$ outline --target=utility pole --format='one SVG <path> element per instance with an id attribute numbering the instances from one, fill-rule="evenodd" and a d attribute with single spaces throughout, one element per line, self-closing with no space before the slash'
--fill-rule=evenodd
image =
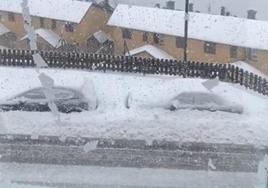
<path id="1" fill-rule="evenodd" d="M 189 12 L 189 0 L 185 0 L 185 17 L 184 32 L 184 62 L 187 62 L 187 48 L 188 32 L 188 28 Z"/>

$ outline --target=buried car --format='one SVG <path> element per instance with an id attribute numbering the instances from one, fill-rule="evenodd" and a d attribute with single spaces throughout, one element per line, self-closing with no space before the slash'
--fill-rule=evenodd
<path id="1" fill-rule="evenodd" d="M 204 110 L 213 112 L 217 111 L 221 111 L 233 113 L 242 114 L 243 112 L 243 107 L 237 104 L 231 103 L 228 101 L 217 95 L 212 93 L 200 92 L 183 92 L 171 100 L 170 105 L 169 103 L 168 108 L 172 111 L 185 109 L 196 110 L 204 111 Z"/>
<path id="2" fill-rule="evenodd" d="M 39 87 L 27 91 L 20 94 L 10 99 L 9 99 L 3 103 L 0 103 L 0 110 L 5 111 L 34 111 L 43 112 L 50 111 L 49 105 L 44 92 L 46 88 L 40 87 Z M 60 87 L 53 87 L 52 90 L 55 97 L 54 102 L 60 112 L 65 113 L 77 112 L 81 112 L 85 110 L 89 110 L 89 106 L 88 101 L 81 92 L 78 91 L 70 88 Z"/>

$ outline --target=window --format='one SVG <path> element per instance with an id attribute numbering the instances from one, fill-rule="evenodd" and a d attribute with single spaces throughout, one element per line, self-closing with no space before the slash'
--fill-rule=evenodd
<path id="1" fill-rule="evenodd" d="M 176 37 L 176 47 L 179 48 L 184 48 L 185 42 L 183 37 Z"/>
<path id="2" fill-rule="evenodd" d="M 40 16 L 40 27 L 44 27 L 44 18 L 41 18 Z"/>
<path id="3" fill-rule="evenodd" d="M 55 21 L 57 20 L 52 20 L 51 23 L 51 29 L 56 29 L 57 22 Z"/>
<path id="4" fill-rule="evenodd" d="M 143 35 L 143 42 L 148 42 L 148 35 L 150 35 L 146 32 L 144 32 Z"/>
<path id="5" fill-rule="evenodd" d="M 8 19 L 10 22 L 14 22 L 15 20 L 15 14 L 13 13 L 8 13 Z"/>
<path id="6" fill-rule="evenodd" d="M 257 54 L 257 50 L 255 49 L 247 48 L 246 51 L 247 59 L 251 61 L 257 61 L 258 59 Z"/>
<path id="7" fill-rule="evenodd" d="M 154 32 L 153 39 L 155 44 L 159 44 L 160 40 L 159 34 L 155 33 Z"/>
<path id="8" fill-rule="evenodd" d="M 205 42 L 204 45 L 204 52 L 210 54 L 216 54 L 216 43 L 210 42 Z"/>
<path id="9" fill-rule="evenodd" d="M 65 28 L 66 32 L 74 32 L 74 24 L 68 22 L 68 23 L 65 24 Z"/>
<path id="10" fill-rule="evenodd" d="M 233 58 L 237 58 L 238 54 L 238 47 L 234 46 L 231 46 L 230 49 L 230 57 Z"/>
<path id="11" fill-rule="evenodd" d="M 132 38 L 132 34 L 130 30 L 128 29 L 122 29 L 122 35 L 123 39 L 131 39 Z"/>

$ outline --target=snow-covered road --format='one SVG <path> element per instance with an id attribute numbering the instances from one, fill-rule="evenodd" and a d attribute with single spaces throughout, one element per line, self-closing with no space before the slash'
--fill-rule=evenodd
<path id="1" fill-rule="evenodd" d="M 56 125 L 54 116 L 49 113 L 29 112 L 4 112 L 0 114 L 2 124 L 4 125 L 7 133 L 22 134 L 45 135 L 74 136 L 82 136 L 91 137 L 144 139 L 149 141 L 153 139 L 162 140 L 204 142 L 217 143 L 253 144 L 256 146 L 268 146 L 268 99 L 265 97 L 244 89 L 239 86 L 225 83 L 221 83 L 213 89 L 213 93 L 225 99 L 232 104 L 238 104 L 243 106 L 244 110 L 243 114 L 233 114 L 225 112 L 215 112 L 183 110 L 172 112 L 163 108 L 172 99 L 182 92 L 208 92 L 206 88 L 201 83 L 205 80 L 197 79 L 183 79 L 178 77 L 129 75 L 124 74 L 106 73 L 97 73 L 80 71 L 62 70 L 42 70 L 54 80 L 56 86 L 62 86 L 71 87 L 80 90 L 89 98 L 96 96 L 100 105 L 97 110 L 88 112 L 68 114 L 61 114 L 61 125 Z M 2 101 L 22 92 L 29 89 L 41 86 L 34 69 L 24 69 L 0 67 L 0 100 Z M 125 102 L 128 97 L 130 109 L 127 110 Z M 91 90 L 95 90 L 94 95 Z"/>

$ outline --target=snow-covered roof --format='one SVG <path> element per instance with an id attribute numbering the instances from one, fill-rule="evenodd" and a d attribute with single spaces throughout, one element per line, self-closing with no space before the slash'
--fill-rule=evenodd
<path id="1" fill-rule="evenodd" d="M 11 31 L 1 23 L 0 24 L 0 36 L 6 33 L 7 33 Z"/>
<path id="2" fill-rule="evenodd" d="M 46 41 L 52 46 L 55 48 L 57 48 L 61 46 L 62 44 L 60 43 L 61 37 L 52 31 L 50 30 L 40 28 L 40 29 L 35 30 L 35 32 L 38 36 L 42 38 Z M 23 40 L 29 37 L 28 36 L 28 35 L 27 35 L 23 37 L 19 40 Z"/>
<path id="3" fill-rule="evenodd" d="M 244 47 L 259 49 L 268 50 L 268 22 L 228 16 L 215 15 L 191 12 L 189 16 L 189 38 L 219 43 Z M 127 5 L 119 4 L 115 10 L 108 23 L 108 25 L 144 31 L 176 36 L 184 36 L 184 21 L 185 15 L 183 11 L 154 8 Z"/>
<path id="4" fill-rule="evenodd" d="M 173 59 L 175 58 L 169 55 L 169 54 L 162 50 L 154 46 L 150 45 L 143 45 L 145 46 L 141 46 L 141 47 L 130 50 L 129 53 L 130 55 L 134 55 L 144 52 L 146 52 L 155 58 L 162 59 Z M 125 54 L 128 55 L 128 53 Z"/>
<path id="5" fill-rule="evenodd" d="M 102 44 L 108 40 L 111 40 L 109 36 L 104 32 L 100 30 L 100 31 L 95 32 L 93 35 L 98 41 L 98 42 Z"/>
<path id="6" fill-rule="evenodd" d="M 35 16 L 53 19 L 57 20 L 70 21 L 68 22 L 80 23 L 80 22 L 92 4 L 92 3 L 88 2 L 84 2 L 75 0 L 28 0 L 28 4 L 30 11 L 31 16 Z M 19 13 L 23 12 L 21 6 L 22 0 L 2 0 L 0 4 L 0 10 L 10 12 Z"/>

